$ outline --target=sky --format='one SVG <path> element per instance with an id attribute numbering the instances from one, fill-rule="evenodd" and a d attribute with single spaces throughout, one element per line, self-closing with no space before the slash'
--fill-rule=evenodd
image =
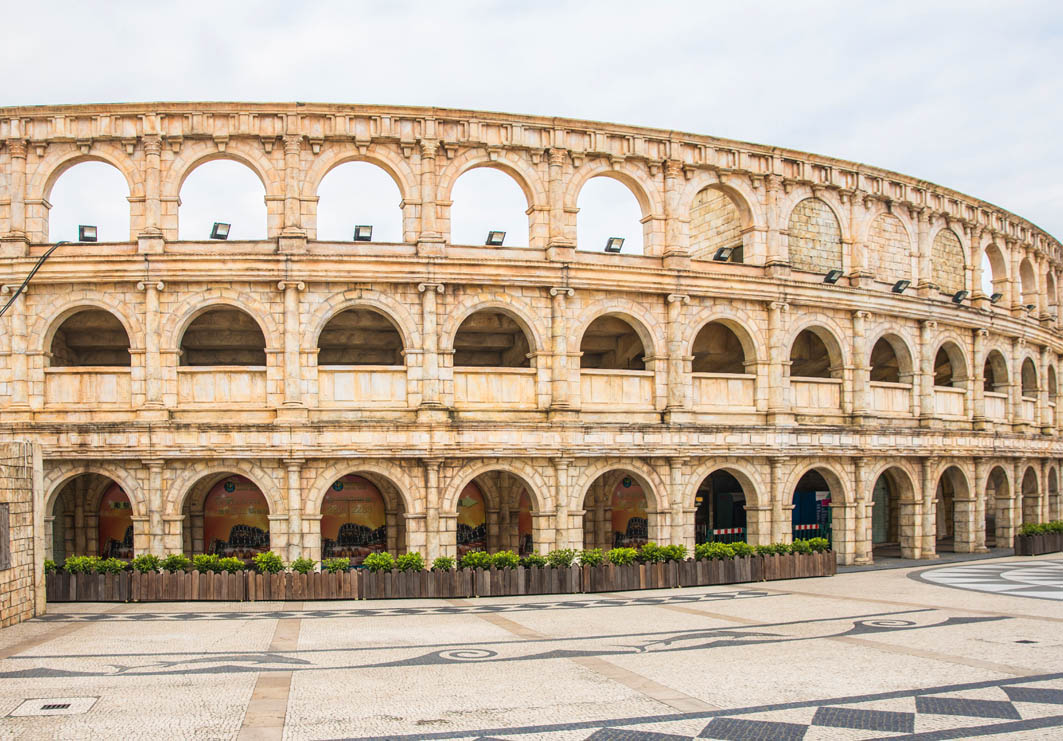
<path id="1" fill-rule="evenodd" d="M 1 105 L 180 100 L 304 101 L 437 106 L 560 116 L 658 127 L 793 148 L 880 166 L 955 189 L 1007 208 L 1063 239 L 1063 181 L 1056 169 L 1063 164 L 1063 2 L 865 2 L 814 0 L 799 2 L 510 2 L 278 2 L 202 3 L 84 2 L 4 3 L 6 23 L 0 28 Z M 201 238 L 215 219 L 233 222 L 233 238 L 253 238 L 260 229 L 261 193 L 230 199 L 244 175 L 216 162 L 216 173 L 193 173 L 182 192 L 181 237 Z M 397 224 L 397 191 L 337 170 L 331 193 L 322 192 L 322 230 L 343 239 L 360 219 L 372 219 L 378 242 Z M 455 242 L 482 243 L 488 229 L 507 230 L 507 245 L 527 242 L 523 195 L 487 178 L 467 186 L 464 207 L 455 194 Z M 127 204 L 119 204 L 118 227 L 104 229 L 107 206 L 99 181 L 74 169 L 58 182 L 52 198 L 52 239 L 90 219 L 100 223 L 101 239 L 128 239 Z M 634 199 L 608 182 L 580 201 L 580 245 L 604 243 L 607 236 L 626 236 L 625 252 L 641 250 Z"/>

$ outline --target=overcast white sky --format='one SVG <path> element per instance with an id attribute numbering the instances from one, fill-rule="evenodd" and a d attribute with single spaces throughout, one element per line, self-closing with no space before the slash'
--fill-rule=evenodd
<path id="1" fill-rule="evenodd" d="M 186 0 L 178 4 L 131 2 L 5 2 L 0 48 L 3 105 L 166 100 L 307 101 L 433 105 L 563 116 L 663 127 L 819 152 L 882 166 L 960 190 L 1001 205 L 1063 238 L 1061 102 L 1063 98 L 1063 2 L 832 2 L 550 2 L 281 2 L 203 3 Z M 221 203 L 233 187 L 203 171 L 202 191 L 183 193 L 182 237 L 205 234 L 215 217 L 234 221 L 233 238 L 255 235 L 260 193 L 240 204 Z M 105 222 L 94 188 L 74 182 L 75 169 L 53 191 L 53 240 L 79 221 Z M 584 243 L 595 244 L 614 234 L 637 239 L 637 209 L 608 193 L 599 198 L 606 215 Z M 523 244 L 524 215 L 512 215 L 503 219 L 469 207 L 468 241 L 481 242 L 488 227 L 510 231 L 507 244 Z M 371 186 L 362 197 L 345 190 L 338 173 L 333 198 L 397 205 L 397 194 Z M 329 228 L 341 236 L 363 217 L 342 206 Z M 504 199 L 504 190 L 490 183 L 471 194 Z"/>

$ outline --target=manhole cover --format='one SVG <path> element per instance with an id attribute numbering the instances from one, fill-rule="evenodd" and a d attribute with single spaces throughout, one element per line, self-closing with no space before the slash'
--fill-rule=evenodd
<path id="1" fill-rule="evenodd" d="M 38 698 L 26 700 L 10 712 L 9 716 L 34 716 L 69 715 L 85 713 L 96 703 L 98 697 L 78 697 L 74 698 Z"/>

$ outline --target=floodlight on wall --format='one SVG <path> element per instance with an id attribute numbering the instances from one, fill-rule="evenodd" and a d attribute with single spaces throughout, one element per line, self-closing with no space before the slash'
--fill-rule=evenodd
<path id="1" fill-rule="evenodd" d="M 97 242 L 97 227 L 93 225 L 79 225 L 78 230 L 78 242 L 86 242 L 93 243 Z"/>
<path id="2" fill-rule="evenodd" d="M 969 293 L 967 290 L 961 290 L 954 293 L 952 297 L 952 301 L 957 304 L 960 304 L 968 297 Z"/>
<path id="3" fill-rule="evenodd" d="M 355 225 L 353 236 L 353 241 L 361 241 L 368 242 L 372 240 L 372 233 L 373 229 L 372 225 Z"/>
<path id="4" fill-rule="evenodd" d="M 719 247 L 713 256 L 714 261 L 726 262 L 731 258 L 734 248 L 732 247 Z"/>
<path id="5" fill-rule="evenodd" d="M 1030 303 L 1032 304 L 1026 304 L 1025 307 L 1028 311 L 1032 311 L 1031 312 L 1035 310 L 1035 304 Z"/>
<path id="6" fill-rule="evenodd" d="M 211 232 L 210 238 L 216 240 L 227 240 L 230 231 L 231 223 L 214 222 Z"/>
<path id="7" fill-rule="evenodd" d="M 990 295 L 989 300 L 991 304 L 995 304 L 999 302 L 1003 297 L 1003 293 L 996 292 Z"/>
<path id="8" fill-rule="evenodd" d="M 824 278 L 824 283 L 831 284 L 836 284 L 843 275 L 843 271 L 839 269 L 833 269 L 826 274 Z"/>
<path id="9" fill-rule="evenodd" d="M 621 252 L 624 241 L 624 238 L 618 237 L 609 237 L 605 247 L 605 252 L 612 253 L 617 253 Z"/>
<path id="10" fill-rule="evenodd" d="M 911 281 L 906 279 L 902 279 L 895 282 L 892 287 L 892 292 L 899 294 L 903 293 L 910 285 Z"/>
<path id="11" fill-rule="evenodd" d="M 506 235 L 506 231 L 498 231 L 492 230 L 488 232 L 485 245 L 490 246 L 502 246 Z"/>

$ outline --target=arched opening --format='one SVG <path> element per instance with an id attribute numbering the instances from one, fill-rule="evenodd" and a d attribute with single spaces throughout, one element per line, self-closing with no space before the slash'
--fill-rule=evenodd
<path id="1" fill-rule="evenodd" d="M 1050 365 L 1047 370 L 1047 390 L 1048 402 L 1047 425 L 1053 428 L 1058 427 L 1057 420 L 1058 389 L 1056 372 L 1055 367 Z"/>
<path id="2" fill-rule="evenodd" d="M 696 193 L 690 212 L 689 240 L 691 257 L 698 259 L 712 259 L 720 248 L 730 251 L 725 262 L 744 263 L 743 225 L 740 212 L 733 198 L 725 191 L 717 187 L 709 186 Z"/>
<path id="3" fill-rule="evenodd" d="M 610 238 L 618 237 L 623 239 L 622 252 L 626 254 L 642 254 L 644 250 L 644 230 L 641 222 L 643 217 L 642 209 L 635 195 L 625 183 L 608 176 L 596 176 L 588 180 L 581 188 L 577 202 L 578 217 L 577 222 L 577 247 L 582 250 L 601 252 Z"/>
<path id="4" fill-rule="evenodd" d="M 706 477 L 700 485 L 695 498 L 695 543 L 747 541 L 746 495 L 741 484 L 735 476 L 724 470 L 718 470 Z"/>
<path id="5" fill-rule="evenodd" d="M 868 268 L 878 280 L 892 283 L 902 279 L 912 279 L 911 237 L 899 218 L 887 212 L 880 214 L 873 220 L 869 230 L 867 240 Z"/>
<path id="6" fill-rule="evenodd" d="M 997 350 L 992 350 L 987 354 L 983 371 L 983 391 L 998 394 L 1006 394 L 1008 383 L 1007 365 L 1002 353 Z"/>
<path id="7" fill-rule="evenodd" d="M 1047 485 L 1048 501 L 1048 519 L 1051 521 L 1059 520 L 1061 509 L 1060 495 L 1058 477 L 1058 470 L 1054 467 L 1050 467 L 1048 473 Z"/>
<path id="8" fill-rule="evenodd" d="M 185 500 L 183 511 L 185 516 L 184 547 L 186 553 L 210 553 L 225 557 L 234 557 L 249 561 L 258 553 L 270 550 L 269 504 L 263 493 L 256 484 L 244 476 L 232 473 L 226 473 L 206 477 L 193 486 Z"/>
<path id="9" fill-rule="evenodd" d="M 46 552 L 49 558 L 60 564 L 68 557 L 95 555 L 107 558 L 112 557 L 128 560 L 134 556 L 132 509 L 128 494 L 109 477 L 94 473 L 88 473 L 73 477 L 62 486 L 54 500 L 51 513 L 52 520 Z"/>
<path id="10" fill-rule="evenodd" d="M 392 553 L 405 552 L 407 545 L 402 498 L 391 484 L 372 475 L 347 474 L 333 482 L 321 502 L 321 559 L 348 557 L 352 566 L 361 564 L 369 554 L 386 550 Z"/>
<path id="11" fill-rule="evenodd" d="M 98 242 L 125 242 L 131 239 L 130 195 L 129 186 L 124 176 L 114 165 L 100 161 L 83 161 L 64 171 L 53 184 L 49 192 L 45 194 L 45 201 L 50 204 L 44 226 L 43 241 L 78 241 L 78 225 L 92 225 L 97 227 Z"/>
<path id="12" fill-rule="evenodd" d="M 743 345 L 737 334 L 722 322 L 715 321 L 707 324 L 696 335 L 692 347 L 692 372 L 697 373 L 724 374 L 747 374 L 747 359 Z"/>
<path id="13" fill-rule="evenodd" d="M 986 546 L 990 548 L 999 547 L 1010 547 L 1010 540 L 1007 536 L 1008 526 L 1011 520 L 1010 515 L 1011 497 L 1007 475 L 1001 466 L 996 466 L 991 470 L 987 479 L 985 497 L 985 538 Z"/>
<path id="14" fill-rule="evenodd" d="M 999 246 L 993 242 L 984 247 L 982 266 L 982 290 L 988 297 L 998 292 L 1002 296 L 1008 296 L 1007 263 Z"/>
<path id="15" fill-rule="evenodd" d="M 214 159 L 199 165 L 188 175 L 181 186 L 179 200 L 179 240 L 208 241 L 214 221 L 231 224 L 228 240 L 262 240 L 267 238 L 267 211 L 265 203 L 265 188 L 256 173 L 244 164 L 231 159 Z"/>
<path id="16" fill-rule="evenodd" d="M 911 533 L 904 533 L 902 527 L 902 485 L 909 483 L 906 475 L 899 470 L 889 469 L 879 476 L 872 490 L 871 531 L 871 543 L 873 558 L 894 558 L 911 556 L 912 539 Z"/>
<path id="17" fill-rule="evenodd" d="M 1040 494 L 1037 475 L 1031 466 L 1026 471 L 1023 477 L 1021 487 L 1021 524 L 1040 523 Z"/>
<path id="18" fill-rule="evenodd" d="M 832 491 L 824 475 L 815 468 L 802 475 L 795 487 L 792 497 L 792 539 L 807 539 L 817 537 L 832 539 Z"/>
<path id="19" fill-rule="evenodd" d="M 489 231 L 505 231 L 504 246 L 528 246 L 530 229 L 528 211 L 530 205 L 524 192 L 515 179 L 503 170 L 488 166 L 482 166 L 466 171 L 456 181 L 451 192 L 451 243 L 457 245 L 484 245 Z"/>
<path id="20" fill-rule="evenodd" d="M 843 270 L 843 252 L 840 224 L 832 209 L 822 200 L 815 198 L 807 198 L 798 203 L 791 212 L 788 225 L 788 238 L 790 261 L 793 268 L 797 270 L 825 273 L 835 269 Z"/>
<path id="21" fill-rule="evenodd" d="M 934 386 L 949 388 L 964 388 L 967 380 L 966 368 L 962 353 L 953 343 L 945 343 L 938 350 L 935 356 L 933 372 Z"/>
<path id="22" fill-rule="evenodd" d="M 491 552 L 509 550 L 526 556 L 534 550 L 536 541 L 534 500 L 526 483 L 519 477 L 506 471 L 496 470 L 480 474 L 462 490 L 457 502 L 456 539 L 458 557 L 476 549 Z"/>
<path id="23" fill-rule="evenodd" d="M 502 311 L 489 309 L 475 312 L 467 317 L 458 328 L 454 340 L 454 358 L 453 363 L 455 367 L 486 367 L 527 368 L 532 367 L 530 342 L 524 328 L 510 315 Z"/>
<path id="24" fill-rule="evenodd" d="M 1037 396 L 1038 388 L 1037 375 L 1037 371 L 1033 362 L 1030 358 L 1026 358 L 1023 362 L 1021 368 L 1021 378 L 1022 396 L 1029 401 L 1035 401 Z"/>
<path id="25" fill-rule="evenodd" d="M 180 366 L 266 366 L 266 345 L 264 335 L 258 323 L 244 311 L 226 306 L 210 309 L 202 313 L 189 324 L 181 339 L 180 347 L 181 353 Z"/>
<path id="26" fill-rule="evenodd" d="M 884 338 L 880 338 L 874 345 L 870 359 L 870 382 L 889 383 L 901 383 L 901 371 L 899 359 L 891 343 Z"/>
<path id="27" fill-rule="evenodd" d="M 936 552 L 954 552 L 956 548 L 956 511 L 955 500 L 966 496 L 966 484 L 962 473 L 955 466 L 951 466 L 943 472 L 938 481 L 935 496 L 935 526 Z"/>
<path id="28" fill-rule="evenodd" d="M 939 231 L 935 237 L 931 247 L 931 280 L 944 293 L 953 294 L 965 288 L 966 282 L 966 261 L 964 252 L 960 238 L 950 229 L 946 228 Z"/>
<path id="29" fill-rule="evenodd" d="M 807 329 L 800 332 L 792 344 L 790 354 L 790 376 L 802 378 L 840 378 L 841 371 L 840 364 L 833 363 L 827 345 L 817 330 Z"/>
<path id="30" fill-rule="evenodd" d="M 586 369 L 631 370 L 646 370 L 645 360 L 646 352 L 642 341 L 632 325 L 621 317 L 609 315 L 596 318 L 587 328 L 582 337 L 580 347 L 580 367 Z"/>
<path id="31" fill-rule="evenodd" d="M 1038 301 L 1038 283 L 1035 271 L 1030 260 L 1024 258 L 1020 264 L 1020 273 L 1022 304 L 1029 308 L 1036 309 Z"/>
<path id="32" fill-rule="evenodd" d="M 372 238 L 374 242 L 399 243 L 404 241 L 403 229 L 402 196 L 394 180 L 382 167 L 366 162 L 346 162 L 328 171 L 318 187 L 317 226 L 317 239 L 321 241 L 353 241 L 355 226 L 368 225 L 373 226 Z"/>
<path id="33" fill-rule="evenodd" d="M 319 366 L 351 365 L 366 366 L 404 366 L 404 348 L 401 336 L 393 322 L 381 312 L 363 308 L 351 308 L 337 314 L 326 324 L 318 338 L 318 355 L 317 362 Z"/>
<path id="34" fill-rule="evenodd" d="M 1049 315 L 1058 320 L 1059 315 L 1058 308 L 1058 294 L 1057 283 L 1054 271 L 1050 270 L 1046 273 L 1045 281 L 1048 310 Z"/>
<path id="35" fill-rule="evenodd" d="M 50 367 L 131 367 L 129 335 L 120 321 L 109 311 L 92 308 L 80 310 L 65 319 L 53 335 L 48 359 Z"/>
<path id="36" fill-rule="evenodd" d="M 598 477 L 591 485 L 584 498 L 584 547 L 607 549 L 623 547 L 637 548 L 649 541 L 653 524 L 650 520 L 650 495 L 638 477 L 626 471 L 612 471 Z"/>

